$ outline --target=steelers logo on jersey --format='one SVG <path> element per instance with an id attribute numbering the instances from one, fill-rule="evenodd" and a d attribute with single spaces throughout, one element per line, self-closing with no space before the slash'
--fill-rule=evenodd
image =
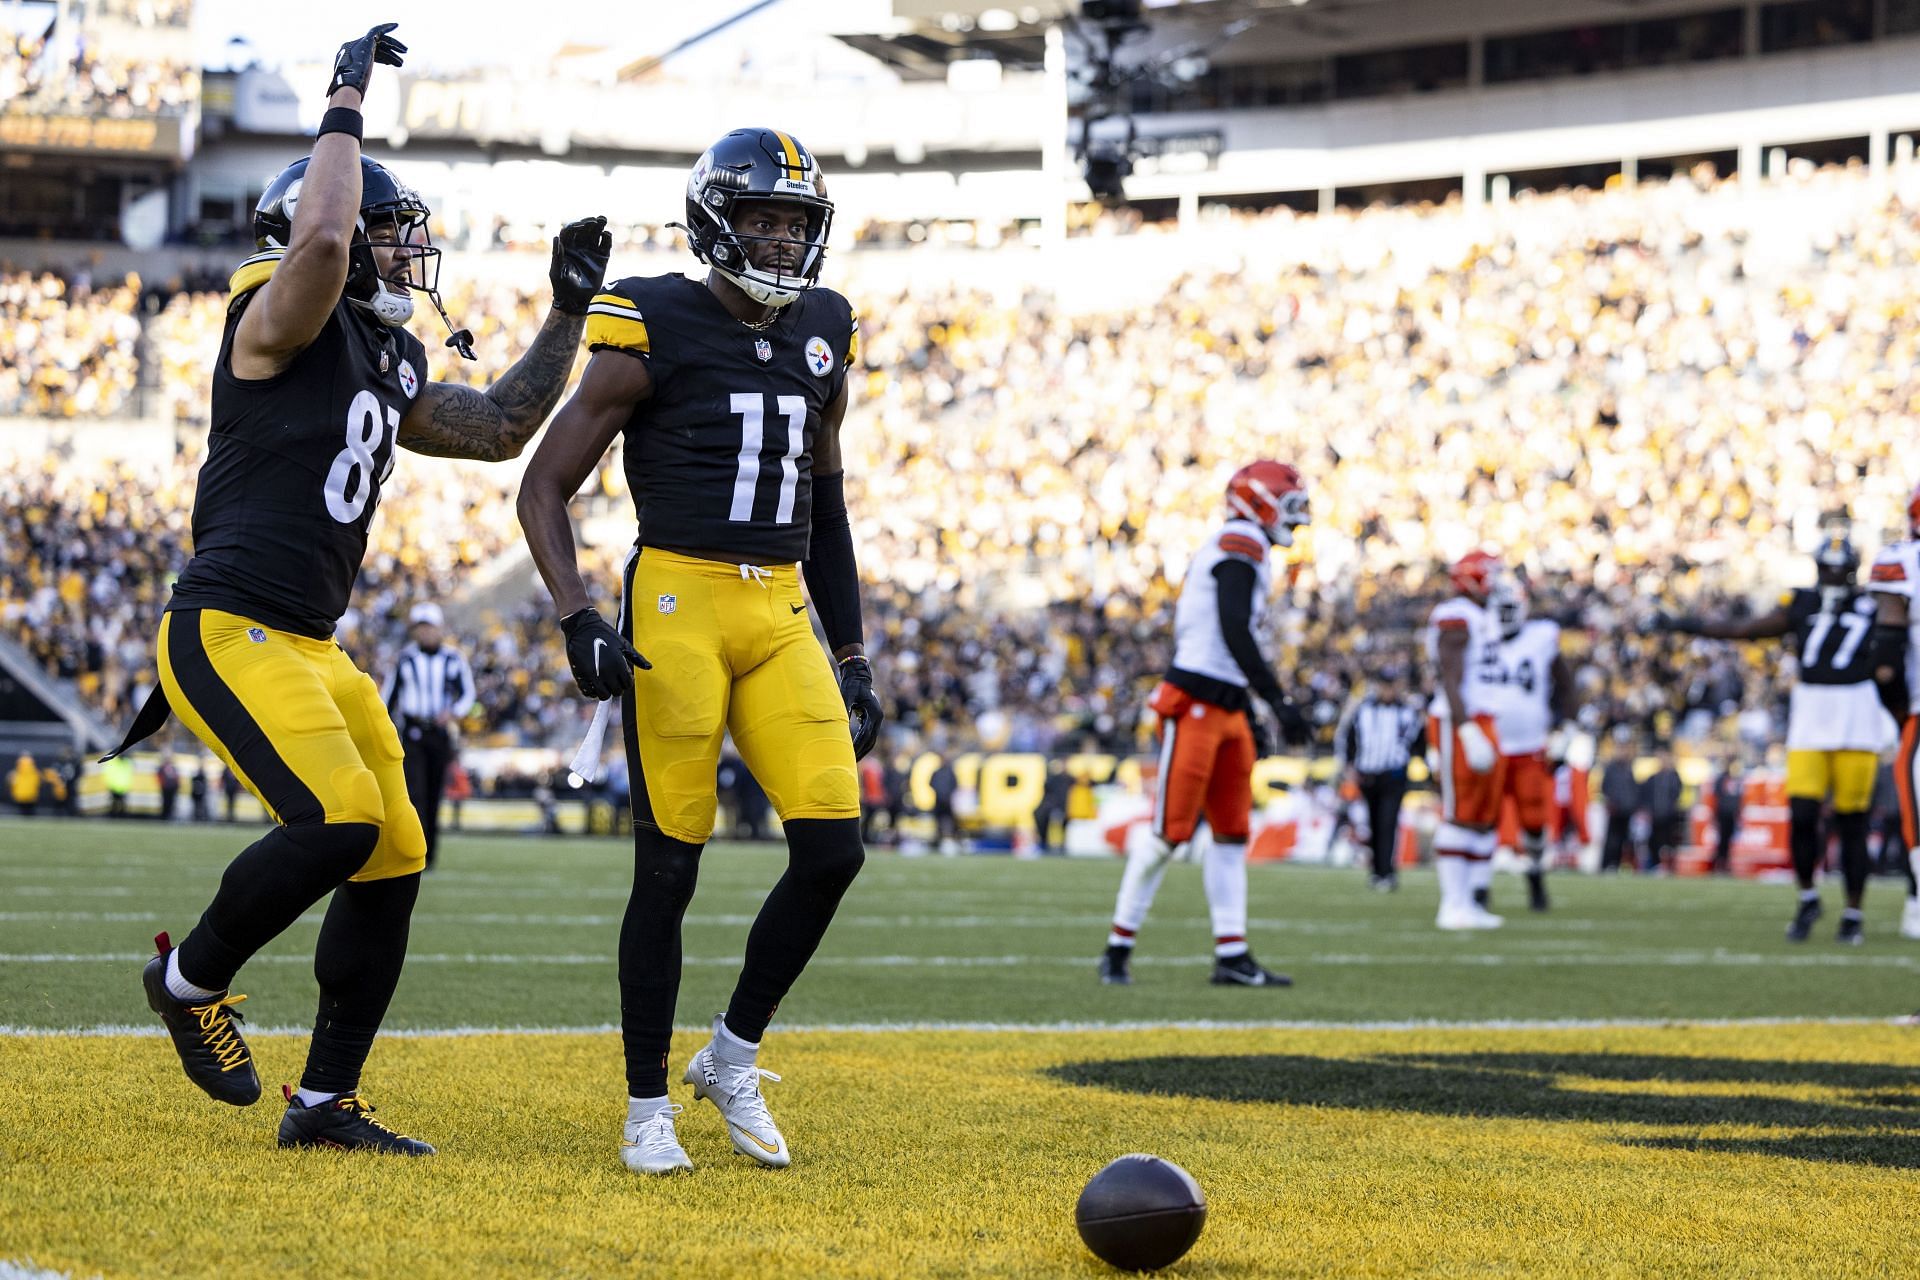
<path id="1" fill-rule="evenodd" d="M 827 377 L 831 371 L 833 366 L 833 356 L 828 343 L 820 336 L 809 337 L 805 347 L 805 357 L 809 368 L 815 377 Z"/>
<path id="2" fill-rule="evenodd" d="M 418 391 L 418 380 L 417 375 L 409 360 L 402 359 L 399 365 L 398 372 L 399 381 L 404 394 L 410 399 L 414 398 Z"/>

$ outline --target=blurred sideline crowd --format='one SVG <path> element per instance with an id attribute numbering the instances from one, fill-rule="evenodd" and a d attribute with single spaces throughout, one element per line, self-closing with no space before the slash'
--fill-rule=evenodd
<path id="1" fill-rule="evenodd" d="M 1587 728 L 1656 743 L 1692 738 L 1757 753 L 1776 740 L 1791 663 L 1775 646 L 1735 646 L 1639 634 L 1655 604 L 1736 611 L 1812 576 L 1807 554 L 1824 523 L 1844 519 L 1867 551 L 1901 527 L 1912 475 L 1895 447 L 1915 433 L 1911 369 L 1920 346 L 1920 191 L 1839 168 L 1801 171 L 1755 192 L 1703 171 L 1616 190 L 1525 196 L 1493 214 L 1443 206 L 1235 218 L 1232 231 L 1254 247 L 1239 269 L 1194 271 L 1148 302 L 1080 304 L 1039 291 L 991 292 L 936 275 L 863 291 L 855 253 L 844 284 L 862 318 L 863 364 L 843 436 L 876 665 L 895 726 L 891 748 L 1139 751 L 1150 739 L 1142 704 L 1168 659 L 1171 604 L 1188 556 L 1221 517 L 1225 476 L 1254 455 L 1293 460 L 1310 479 L 1315 520 L 1281 573 L 1288 587 L 1270 617 L 1272 651 L 1327 742 L 1351 690 L 1383 669 L 1415 665 L 1420 623 L 1445 589 L 1444 564 L 1477 543 L 1500 547 L 1531 579 L 1535 612 L 1563 622 Z M 150 639 L 172 575 L 184 562 L 197 445 L 158 475 L 89 456 L 51 458 L 0 477 L 0 632 L 18 640 L 116 722 L 128 715 L 152 678 Z M 445 603 L 481 686 L 468 740 L 569 750 L 585 715 L 509 516 L 518 471 L 407 458 L 396 468 L 342 643 L 378 675 L 401 644 L 407 608 L 425 598 Z M 224 302 L 219 292 L 8 271 L 0 277 L 0 414 L 81 417 L 120 413 L 142 377 L 189 443 L 201 433 Z M 476 333 L 479 361 L 440 363 L 433 376 L 486 382 L 532 339 L 545 297 L 452 281 L 451 310 Z M 608 463 L 579 502 L 589 527 L 631 518 L 618 463 Z M 623 546 L 606 538 L 588 556 L 608 607 Z"/>

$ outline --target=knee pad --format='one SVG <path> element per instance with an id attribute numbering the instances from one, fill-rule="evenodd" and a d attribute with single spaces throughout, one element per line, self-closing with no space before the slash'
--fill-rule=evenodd
<path id="1" fill-rule="evenodd" d="M 361 822 L 288 825 L 281 829 L 290 842 L 339 881 L 344 881 L 360 870 L 372 855 L 378 844 L 381 829 L 377 824 Z"/>
<path id="2" fill-rule="evenodd" d="M 864 863 L 864 852 L 860 836 L 858 818 L 842 819 L 794 819 L 784 824 L 790 847 L 790 870 L 818 887 L 836 892 L 842 891 L 853 882 Z"/>

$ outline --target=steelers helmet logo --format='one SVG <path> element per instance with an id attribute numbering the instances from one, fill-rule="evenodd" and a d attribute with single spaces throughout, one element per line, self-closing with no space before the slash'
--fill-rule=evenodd
<path id="1" fill-rule="evenodd" d="M 398 372 L 399 382 L 404 393 L 410 400 L 417 395 L 419 385 L 417 375 L 409 360 L 402 359 L 399 365 Z"/>
<path id="2" fill-rule="evenodd" d="M 826 341 L 819 336 L 809 337 L 805 347 L 805 356 L 808 367 L 816 377 L 825 377 L 831 372 L 833 360 L 831 349 Z"/>

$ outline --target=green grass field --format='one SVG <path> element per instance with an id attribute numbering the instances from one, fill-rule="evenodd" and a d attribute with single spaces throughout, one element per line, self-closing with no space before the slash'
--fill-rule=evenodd
<path id="1" fill-rule="evenodd" d="M 1829 918 L 1806 946 L 1783 942 L 1791 892 L 1753 883 L 1557 877 L 1555 910 L 1487 936 L 1436 933 L 1432 877 L 1415 874 L 1397 896 L 1369 894 L 1357 871 L 1254 867 L 1252 936 L 1257 954 L 1298 980 L 1289 991 L 1209 987 L 1208 930 L 1197 868 L 1175 868 L 1142 939 L 1133 988 L 1105 988 L 1092 977 L 1119 872 L 1117 862 L 873 857 L 766 1044 L 770 1102 L 796 1152 L 793 1169 L 770 1174 L 731 1154 L 710 1108 L 690 1108 L 681 1129 L 698 1174 L 661 1184 L 625 1174 L 615 1152 L 622 1102 L 613 953 L 631 862 L 624 842 L 454 837 L 420 895 L 408 970 L 365 1083 L 394 1123 L 441 1144 L 431 1163 L 276 1151 L 277 1105 L 225 1109 L 187 1086 L 141 997 L 137 971 L 159 929 L 185 934 L 248 828 L 0 821 L 0 1072 L 14 1105 L 0 1109 L 0 1261 L 81 1275 L 319 1274 L 1038 1276 L 1112 1274 L 1079 1246 L 1070 1211 L 1081 1182 L 1115 1154 L 1149 1149 L 1188 1166 L 1211 1197 L 1209 1226 L 1176 1275 L 1887 1275 L 1920 1273 L 1920 1252 L 1898 1215 L 1920 1172 L 1920 1033 L 1891 1023 L 1920 1005 L 1920 944 L 1897 938 L 1897 883 L 1875 882 L 1865 949 L 1835 947 Z M 690 918 L 674 1074 L 730 991 L 750 919 L 784 859 L 774 847 L 714 846 Z M 317 913 L 256 958 L 239 983 L 268 1091 L 297 1075 L 314 996 L 309 960 Z M 1502 879 L 1495 905 L 1518 906 L 1519 882 Z"/>

